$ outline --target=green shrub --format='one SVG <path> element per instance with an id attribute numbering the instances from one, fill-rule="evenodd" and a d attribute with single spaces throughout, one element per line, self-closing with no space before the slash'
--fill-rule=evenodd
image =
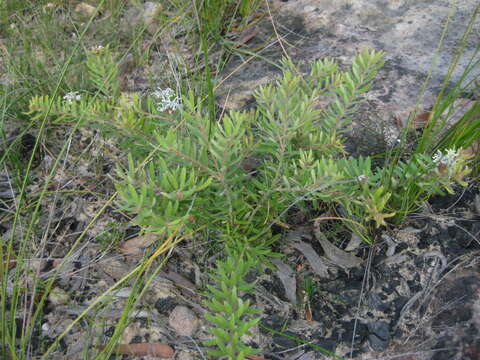
<path id="1" fill-rule="evenodd" d="M 227 260 L 218 262 L 219 275 L 213 277 L 218 285 L 209 288 L 211 295 L 207 305 L 218 314 L 208 318 L 216 327 L 211 331 L 215 338 L 209 343 L 217 346 L 216 354 L 241 359 L 255 350 L 240 344 L 240 337 L 257 321 L 249 319 L 254 312 L 249 303 L 237 299 L 238 291 L 252 289 L 242 279 L 249 267 L 268 261 L 268 257 L 274 255 L 270 245 L 276 239 L 271 230 L 273 224 L 287 222 L 286 215 L 291 208 L 317 208 L 326 203 L 345 217 L 345 225 L 370 243 L 376 228 L 387 225 L 388 220 L 400 221 L 413 208 L 433 194 L 451 191 L 454 183 L 465 184 L 462 179 L 468 172 L 466 158 L 460 150 L 439 151 L 433 156 L 417 153 L 413 156 L 386 162 L 383 168 L 374 168 L 370 157 L 353 158 L 346 153 L 344 133 L 350 124 L 364 93 L 370 88 L 377 71 L 383 65 L 381 52 L 365 51 L 356 56 L 349 70 L 341 71 L 335 62 L 327 59 L 315 62 L 308 76 L 302 77 L 291 62 L 285 60 L 283 76 L 273 84 L 262 87 L 256 92 L 257 110 L 248 112 L 230 112 L 217 122 L 212 122 L 197 99 L 190 92 L 181 103 L 170 92 L 160 100 L 166 104 L 155 105 L 161 92 L 152 94 L 146 101 L 148 112 L 142 109 L 139 98 L 128 104 L 119 97 L 107 96 L 107 92 L 118 89 L 110 55 L 107 50 L 92 55 L 106 58 L 89 60 L 91 76 L 102 83 L 96 96 L 86 94 L 78 99 L 35 97 L 31 100 L 29 113 L 33 120 L 48 115 L 52 121 L 64 121 L 81 117 L 89 124 L 101 123 L 113 129 L 126 129 L 150 136 L 139 137 L 129 156 L 127 167 L 118 166 L 115 182 L 119 195 L 118 208 L 135 215 L 134 222 L 146 230 L 167 237 L 207 227 L 229 251 Z M 326 98 L 329 105 L 319 106 Z M 132 151 L 143 146 L 144 152 Z"/>

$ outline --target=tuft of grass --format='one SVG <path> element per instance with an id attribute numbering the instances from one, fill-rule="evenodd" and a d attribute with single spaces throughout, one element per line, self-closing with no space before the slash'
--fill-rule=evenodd
<path id="1" fill-rule="evenodd" d="M 480 64 L 480 44 L 475 44 L 475 49 L 462 73 L 457 75 L 458 79 L 451 88 L 450 86 L 460 59 L 464 54 L 470 36 L 472 36 L 473 27 L 478 18 L 480 10 L 479 4 L 472 14 L 465 30 L 458 42 L 457 47 L 441 89 L 430 112 L 425 125 L 420 128 L 420 135 L 416 137 L 412 155 L 416 156 L 425 155 L 443 160 L 437 169 L 442 173 L 448 172 L 445 168 L 447 161 L 444 155 L 449 152 L 458 154 L 469 160 L 472 168 L 478 173 L 480 126 L 480 99 L 469 101 L 466 109 L 461 106 L 459 102 L 466 94 L 474 94 L 479 88 L 480 75 L 477 70 Z M 394 219 L 398 225 L 407 215 L 418 209 L 419 205 L 429 199 L 418 186 L 417 179 L 413 177 L 405 183 L 400 197 L 395 200 L 396 206 L 389 208 L 392 210 L 399 209 Z M 408 151 L 407 137 L 415 131 L 418 109 L 411 114 L 403 131 L 400 144 L 387 155 L 385 167 L 391 169 L 385 172 L 385 181 L 388 185 L 395 181 L 394 170 Z M 445 36 L 448 31 L 449 20 L 454 11 L 453 7 L 444 26 L 432 63 L 431 74 L 437 58 L 440 54 Z M 417 102 L 417 107 L 422 102 L 424 93 L 428 86 L 431 76 L 429 75 L 424 83 Z M 470 172 L 459 171 L 457 181 L 461 184 L 465 185 L 464 179 Z M 454 192 L 452 187 L 445 188 L 450 193 Z M 454 161 L 447 164 L 454 165 Z"/>

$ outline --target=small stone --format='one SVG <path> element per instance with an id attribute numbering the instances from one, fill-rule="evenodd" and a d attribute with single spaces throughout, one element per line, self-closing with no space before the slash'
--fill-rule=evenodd
<path id="1" fill-rule="evenodd" d="M 54 3 L 50 2 L 46 4 L 43 7 L 44 12 L 47 11 L 51 11 L 55 10 L 56 6 Z"/>
<path id="2" fill-rule="evenodd" d="M 143 16 L 143 20 L 145 24 L 147 27 L 147 31 L 152 35 L 157 31 L 158 27 L 158 21 L 160 13 L 162 9 L 162 8 L 161 4 L 152 2 L 147 2 L 143 4 L 144 9 Z"/>
<path id="3" fill-rule="evenodd" d="M 137 26 L 141 25 L 146 27 L 147 32 L 153 35 L 158 29 L 158 24 L 159 16 L 162 10 L 161 4 L 153 2 L 146 2 L 140 7 L 133 7 L 127 10 L 126 14 L 124 18 L 125 22 L 124 24 L 125 30 L 132 29 Z"/>
<path id="4" fill-rule="evenodd" d="M 111 277 L 116 280 L 120 279 L 131 271 L 131 269 L 125 262 L 115 258 L 112 258 L 100 263 L 100 267 L 105 273 Z"/>
<path id="5" fill-rule="evenodd" d="M 77 5 L 74 10 L 77 14 L 85 18 L 89 18 L 95 13 L 96 9 L 97 8 L 93 6 L 84 2 L 82 2 Z"/>
<path id="6" fill-rule="evenodd" d="M 48 296 L 48 299 L 52 305 L 56 306 L 63 305 L 67 304 L 70 300 L 69 295 L 62 289 L 58 287 L 54 287 Z"/>
<path id="7" fill-rule="evenodd" d="M 193 360 L 193 356 L 189 353 L 184 351 L 181 351 L 177 356 L 176 360 Z"/>
<path id="8" fill-rule="evenodd" d="M 181 306 L 176 306 L 170 314 L 169 319 L 169 324 L 179 335 L 184 336 L 192 336 L 198 328 L 198 320 L 195 314 L 188 308 L 180 305 Z"/>
<path id="9" fill-rule="evenodd" d="M 377 321 L 368 324 L 368 330 L 376 335 L 380 338 L 386 340 L 388 340 L 390 336 L 389 331 L 389 326 L 386 322 L 382 321 Z"/>
<path id="10" fill-rule="evenodd" d="M 45 260 L 41 259 L 32 259 L 28 261 L 27 265 L 28 269 L 35 273 L 39 273 L 43 271 L 45 268 L 47 264 L 47 263 Z"/>

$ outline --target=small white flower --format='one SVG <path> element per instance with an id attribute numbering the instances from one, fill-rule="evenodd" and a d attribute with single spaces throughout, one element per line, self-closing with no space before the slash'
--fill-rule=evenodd
<path id="1" fill-rule="evenodd" d="M 173 111 L 182 106 L 181 100 L 170 87 L 162 90 L 163 89 L 159 88 L 151 94 L 153 97 L 160 100 L 157 103 L 157 111 L 162 112 L 167 110 L 171 110 Z"/>
<path id="2" fill-rule="evenodd" d="M 47 3 L 47 4 L 43 6 L 43 10 L 44 12 L 54 10 L 56 6 L 54 3 L 51 2 Z"/>
<path id="3" fill-rule="evenodd" d="M 438 149 L 435 155 L 434 153 L 433 160 L 437 165 L 445 165 L 449 167 L 454 167 L 459 156 L 460 155 L 458 151 L 454 149 L 447 149 L 445 154 L 441 153 L 443 152 L 439 150 Z"/>
<path id="4" fill-rule="evenodd" d="M 76 92 L 69 92 L 63 96 L 63 98 L 67 104 L 71 104 L 75 101 L 80 101 L 81 97 L 81 95 Z"/>
<path id="5" fill-rule="evenodd" d="M 398 132 L 395 128 L 391 127 L 388 127 L 383 129 L 383 133 L 385 141 L 386 142 L 388 146 L 393 146 L 401 142 Z"/>
<path id="6" fill-rule="evenodd" d="M 362 175 L 364 174 L 360 175 L 357 177 L 357 181 L 362 182 L 360 183 L 364 183 L 368 181 L 369 177 L 366 175 Z"/>
<path id="7" fill-rule="evenodd" d="M 90 52 L 97 53 L 97 54 L 103 51 L 104 47 L 101 45 L 96 45 L 98 46 L 93 46 L 90 50 L 92 51 Z"/>

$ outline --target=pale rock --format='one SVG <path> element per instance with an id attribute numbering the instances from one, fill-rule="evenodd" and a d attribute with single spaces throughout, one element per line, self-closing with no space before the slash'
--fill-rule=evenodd
<path id="1" fill-rule="evenodd" d="M 72 341 L 69 345 L 67 351 L 66 358 L 73 360 L 79 360 L 84 359 L 85 353 L 84 348 L 89 345 L 86 344 L 90 336 L 83 332 L 79 333 L 77 333 L 73 339 L 72 337 Z"/>
<path id="2" fill-rule="evenodd" d="M 84 2 L 80 2 L 75 8 L 74 11 L 79 15 L 82 17 L 86 18 L 90 18 L 95 12 L 96 11 L 96 7 Z"/>
<path id="3" fill-rule="evenodd" d="M 174 308 L 169 317 L 169 325 L 176 331 L 178 335 L 185 336 L 192 336 L 198 328 L 199 323 L 198 319 L 194 313 L 188 308 L 184 306 L 180 305 Z"/>
<path id="4" fill-rule="evenodd" d="M 137 26 L 141 25 L 145 26 L 148 33 L 153 34 L 157 31 L 158 27 L 158 23 L 159 15 L 162 11 L 162 7 L 160 3 L 150 2 L 146 2 L 140 7 L 132 7 L 127 11 L 124 19 L 125 21 L 124 25 L 126 26 L 124 30 L 131 30 Z"/>
<path id="5" fill-rule="evenodd" d="M 177 356 L 176 359 L 179 360 L 192 360 L 194 359 L 192 355 L 189 353 L 185 351 L 181 351 Z"/>
<path id="6" fill-rule="evenodd" d="M 70 298 L 68 294 L 62 289 L 58 287 L 54 287 L 51 291 L 48 296 L 48 299 L 52 305 L 57 306 L 62 305 L 66 305 L 70 300 Z"/>
<path id="7" fill-rule="evenodd" d="M 125 344 L 131 343 L 134 337 L 142 335 L 142 331 L 141 327 L 138 322 L 134 321 L 134 322 L 130 323 L 125 329 L 122 334 L 121 341 L 119 342 L 123 343 L 127 343 Z"/>
<path id="8" fill-rule="evenodd" d="M 27 268 L 33 272 L 36 273 L 41 273 L 46 267 L 47 263 L 45 259 L 37 258 L 36 259 L 32 259 L 28 260 L 27 264 Z"/>
<path id="9" fill-rule="evenodd" d="M 157 277 L 153 279 L 149 288 L 151 292 L 155 299 L 161 298 L 162 299 L 170 297 L 175 297 L 174 286 L 172 282 L 171 281 L 160 276 L 157 276 Z"/>
<path id="10" fill-rule="evenodd" d="M 158 21 L 159 15 L 162 9 L 162 8 L 161 4 L 152 2 L 147 2 L 143 4 L 144 9 L 143 16 L 143 20 L 146 26 L 147 26 L 147 30 L 150 34 L 154 34 L 157 31 L 158 27 Z"/>
<path id="11" fill-rule="evenodd" d="M 43 9 L 44 12 L 51 11 L 55 10 L 56 6 L 54 3 L 48 2 L 50 3 L 45 4 L 42 9 Z"/>
<path id="12" fill-rule="evenodd" d="M 107 259 L 104 261 L 100 262 L 99 266 L 105 273 L 114 279 L 117 280 L 121 279 L 124 276 L 129 273 L 131 269 L 130 268 L 125 262 L 117 258 L 110 258 L 112 259 Z"/>

